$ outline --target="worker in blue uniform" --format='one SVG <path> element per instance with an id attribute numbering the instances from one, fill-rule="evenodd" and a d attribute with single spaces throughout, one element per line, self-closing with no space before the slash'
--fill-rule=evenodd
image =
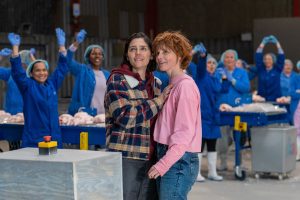
<path id="1" fill-rule="evenodd" d="M 290 114 L 293 119 L 294 115 L 294 114 L 299 102 L 300 98 L 300 75 L 298 74 L 297 74 L 291 78 L 290 83 L 290 87 L 289 94 L 291 97 L 290 110 Z M 296 66 L 299 72 L 300 68 L 300 62 L 299 60 Z M 292 124 L 294 124 L 294 120 L 292 120 Z"/>
<path id="2" fill-rule="evenodd" d="M 280 80 L 281 92 L 282 97 L 286 97 L 285 98 L 281 98 L 277 99 L 277 102 L 282 103 L 283 106 L 285 106 L 288 112 L 289 120 L 290 124 L 293 124 L 293 115 L 295 111 L 296 107 L 296 106 L 291 107 L 291 98 L 290 94 L 291 88 L 291 82 L 294 77 L 297 76 L 297 73 L 293 71 L 293 64 L 291 60 L 289 59 L 285 59 L 284 66 L 283 70 L 280 76 Z"/>
<path id="3" fill-rule="evenodd" d="M 4 67 L 0 67 L 0 80 L 6 81 L 7 85 L 6 93 L 5 97 L 4 104 L 3 106 L 5 111 L 13 115 L 24 112 L 23 111 L 23 100 L 18 88 L 16 84 L 11 75 L 11 69 L 9 68 Z M 13 50 L 9 49 L 6 48 L 1 50 L 0 55 L 1 56 L 10 56 Z M 31 60 L 35 60 L 33 55 L 35 51 L 33 48 L 29 50 L 30 54 Z M 28 67 L 26 66 L 30 63 L 25 63 L 23 59 L 22 62 L 23 67 Z"/>
<path id="4" fill-rule="evenodd" d="M 224 52 L 221 57 L 221 62 L 224 66 L 224 74 L 227 78 L 230 83 L 228 93 L 221 93 L 217 101 L 217 105 L 222 107 L 223 104 L 227 104 L 234 107 L 247 103 L 252 103 L 252 96 L 250 93 L 250 82 L 247 73 L 244 69 L 237 68 L 235 64 L 238 58 L 237 51 L 229 49 Z M 227 154 L 229 146 L 232 140 L 231 135 L 232 130 L 229 126 L 221 127 L 222 136 L 217 142 L 217 149 L 220 159 L 221 163 L 220 168 L 222 170 L 227 170 Z"/>
<path id="5" fill-rule="evenodd" d="M 62 147 L 62 139 L 59 125 L 58 110 L 58 99 L 57 94 L 59 89 L 68 70 L 66 58 L 62 54 L 59 56 L 58 65 L 52 75 L 48 77 L 48 73 L 49 67 L 47 61 L 38 59 L 32 62 L 28 67 L 26 71 L 22 68 L 21 59 L 19 53 L 19 47 L 21 39 L 19 35 L 13 33 L 9 33 L 8 38 L 13 48 L 12 56 L 10 60 L 12 68 L 11 70 L 12 76 L 18 87 L 23 98 L 24 106 L 23 110 L 25 123 L 24 126 L 22 140 L 22 147 L 37 147 L 38 143 L 42 141 L 44 136 L 48 135 L 52 136 L 52 140 L 57 141 L 59 147 Z"/>
<path id="6" fill-rule="evenodd" d="M 238 56 L 236 51 L 234 50 L 227 50 L 223 53 L 224 57 L 222 61 L 220 62 L 224 63 L 224 74 L 227 78 L 227 80 L 231 83 L 229 88 L 228 93 L 221 94 L 218 99 L 218 105 L 223 104 L 227 104 L 234 107 L 237 106 L 241 105 L 245 103 L 251 103 L 251 96 L 249 96 L 250 88 L 250 82 L 247 73 L 244 69 L 238 68 L 235 65 L 235 61 L 237 60 Z"/>
<path id="7" fill-rule="evenodd" d="M 78 49 L 80 43 L 84 41 L 86 35 L 86 31 L 82 29 L 76 36 L 76 39 L 68 49 L 67 52 L 67 59 L 69 68 L 71 73 L 75 78 L 75 84 L 72 93 L 72 97 L 71 102 L 68 109 L 69 114 L 73 115 L 79 111 L 84 111 L 88 113 L 93 116 L 105 113 L 104 106 L 104 96 L 106 88 L 106 82 L 110 74 L 108 71 L 103 69 L 102 67 L 104 59 L 104 52 L 103 48 L 99 45 L 91 45 L 86 48 L 84 55 L 84 64 L 80 63 L 73 59 L 75 51 Z M 56 29 L 56 33 L 58 41 L 60 47 L 65 47 L 65 33 L 61 28 Z"/>
<path id="8" fill-rule="evenodd" d="M 290 84 L 292 79 L 297 75 L 297 73 L 293 71 L 293 66 L 294 68 L 292 61 L 289 59 L 285 59 L 284 63 L 284 67 L 282 72 L 280 76 L 280 77 L 281 95 L 286 97 L 290 96 L 289 92 L 290 88 Z"/>
<path id="9" fill-rule="evenodd" d="M 257 94 L 263 97 L 268 101 L 276 101 L 277 98 L 282 96 L 281 92 L 280 83 L 280 75 L 284 66 L 285 55 L 281 46 L 279 42 L 274 35 L 264 37 L 257 50 L 256 49 L 255 61 L 257 69 L 258 81 L 258 92 Z M 268 53 L 263 56 L 263 49 L 267 43 L 271 43 L 275 44 L 278 50 L 277 59 L 273 53 Z"/>
<path id="10" fill-rule="evenodd" d="M 202 143 L 201 152 L 203 152 L 205 144 L 208 152 L 207 154 L 208 162 L 208 179 L 218 181 L 222 181 L 223 177 L 218 175 L 216 169 L 217 158 L 216 145 L 217 138 L 221 137 L 220 127 L 218 126 L 218 122 L 220 118 L 219 110 L 216 101 L 218 95 L 222 92 L 227 92 L 229 85 L 228 79 L 222 79 L 220 72 L 215 72 L 217 63 L 215 59 L 211 56 L 207 56 L 205 46 L 201 43 L 194 47 L 192 54 L 196 54 L 199 58 L 197 64 L 192 62 L 187 70 L 188 74 L 192 76 L 196 83 L 199 89 L 201 96 L 201 112 L 202 134 Z M 199 161 L 199 172 L 197 177 L 197 181 L 201 182 L 206 179 L 201 175 L 201 167 L 202 153 L 198 153 Z"/>

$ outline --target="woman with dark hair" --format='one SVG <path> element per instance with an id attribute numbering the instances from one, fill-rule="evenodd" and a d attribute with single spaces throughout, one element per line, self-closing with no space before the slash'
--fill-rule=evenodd
<path id="1" fill-rule="evenodd" d="M 150 40 L 144 33 L 140 32 L 132 35 L 127 39 L 123 55 L 123 60 L 120 67 L 113 69 L 107 83 L 107 88 L 104 101 L 106 120 L 106 143 L 108 151 L 112 151 L 121 152 L 123 157 L 123 194 L 124 200 L 147 199 L 151 200 L 157 198 L 155 181 L 151 180 L 147 177 L 147 172 L 155 161 L 153 135 L 152 137 L 156 116 L 161 109 L 170 91 L 171 86 L 167 86 L 161 94 L 160 82 L 154 77 L 152 72 L 155 70 L 156 66 L 152 53 L 152 45 Z"/>
<path id="2" fill-rule="evenodd" d="M 38 59 L 29 64 L 26 71 L 22 68 L 21 59 L 19 54 L 20 36 L 13 33 L 9 33 L 8 38 L 13 48 L 12 56 L 10 60 L 12 68 L 11 72 L 13 78 L 16 83 L 23 98 L 24 105 L 23 108 L 25 122 L 22 137 L 22 147 L 37 147 L 38 143 L 44 141 L 43 136 L 52 136 L 53 140 L 58 142 L 58 146 L 62 148 L 62 140 L 58 116 L 58 99 L 57 94 L 59 89 L 68 70 L 66 58 L 61 54 L 59 55 L 58 66 L 53 73 L 49 77 L 49 67 L 47 61 Z"/>
<path id="3" fill-rule="evenodd" d="M 109 72 L 103 69 L 102 66 L 104 59 L 104 52 L 103 48 L 99 45 L 91 45 L 86 48 L 84 55 L 84 64 L 78 62 L 73 59 L 75 51 L 78 49 L 80 43 L 84 41 L 86 35 L 86 31 L 82 29 L 76 36 L 76 39 L 67 51 L 67 59 L 71 74 L 75 77 L 75 84 L 72 93 L 72 97 L 71 102 L 68 109 L 69 114 L 73 115 L 80 110 L 84 111 L 94 116 L 98 114 L 102 114 L 105 112 L 104 107 L 104 97 L 106 86 L 106 82 L 109 76 Z M 61 28 L 57 28 L 56 33 L 58 41 L 60 48 L 65 48 L 65 34 Z"/>

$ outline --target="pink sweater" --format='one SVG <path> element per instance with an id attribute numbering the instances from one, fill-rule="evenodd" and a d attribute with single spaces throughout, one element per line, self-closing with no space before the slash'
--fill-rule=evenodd
<path id="1" fill-rule="evenodd" d="M 187 75 L 183 74 L 175 77 L 171 81 L 173 87 L 169 96 L 163 107 L 163 108 L 157 119 L 154 132 L 154 140 L 159 143 L 168 145 L 168 150 L 165 156 L 160 159 L 154 166 L 162 177 L 168 170 L 174 164 L 183 156 L 185 152 L 201 152 L 201 142 L 202 134 L 200 108 L 200 95 L 199 90 L 193 79 Z"/>

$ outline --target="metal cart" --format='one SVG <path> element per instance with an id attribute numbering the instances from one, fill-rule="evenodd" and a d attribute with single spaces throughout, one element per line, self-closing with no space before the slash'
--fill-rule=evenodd
<path id="1" fill-rule="evenodd" d="M 242 136 L 245 137 L 250 136 L 249 127 L 261 126 L 265 126 L 271 124 L 288 123 L 288 114 L 285 112 L 254 113 L 244 112 L 221 112 L 220 114 L 221 118 L 219 126 L 223 126 L 228 125 L 234 127 L 233 136 L 234 141 L 235 145 L 235 178 L 239 180 L 245 180 L 246 176 L 246 171 L 242 168 L 241 163 L 241 159 L 242 159 L 240 151 L 246 148 L 249 148 L 249 146 L 244 146 L 244 144 L 241 144 L 241 140 Z"/>
<path id="2" fill-rule="evenodd" d="M 296 133 L 296 129 L 294 126 L 282 125 L 275 126 L 261 127 L 256 127 L 252 129 L 252 136 L 251 134 L 252 142 L 252 170 L 255 174 L 255 178 L 259 178 L 261 174 L 274 174 L 278 175 L 278 179 L 281 180 L 285 177 L 287 177 L 289 172 L 295 169 L 296 163 L 297 146 Z"/>

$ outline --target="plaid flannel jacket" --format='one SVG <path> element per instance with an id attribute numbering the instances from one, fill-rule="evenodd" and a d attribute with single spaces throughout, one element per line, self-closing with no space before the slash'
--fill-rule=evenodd
<path id="1" fill-rule="evenodd" d="M 107 88 L 104 101 L 106 120 L 106 146 L 109 151 L 117 151 L 122 152 L 123 157 L 135 159 L 148 160 L 150 148 L 150 121 L 161 109 L 164 103 L 157 98 L 160 93 L 160 87 L 161 83 L 159 79 L 154 78 L 154 99 L 148 99 L 148 95 L 144 84 L 139 82 L 138 80 L 131 76 L 119 74 L 112 74 L 107 83 Z"/>

